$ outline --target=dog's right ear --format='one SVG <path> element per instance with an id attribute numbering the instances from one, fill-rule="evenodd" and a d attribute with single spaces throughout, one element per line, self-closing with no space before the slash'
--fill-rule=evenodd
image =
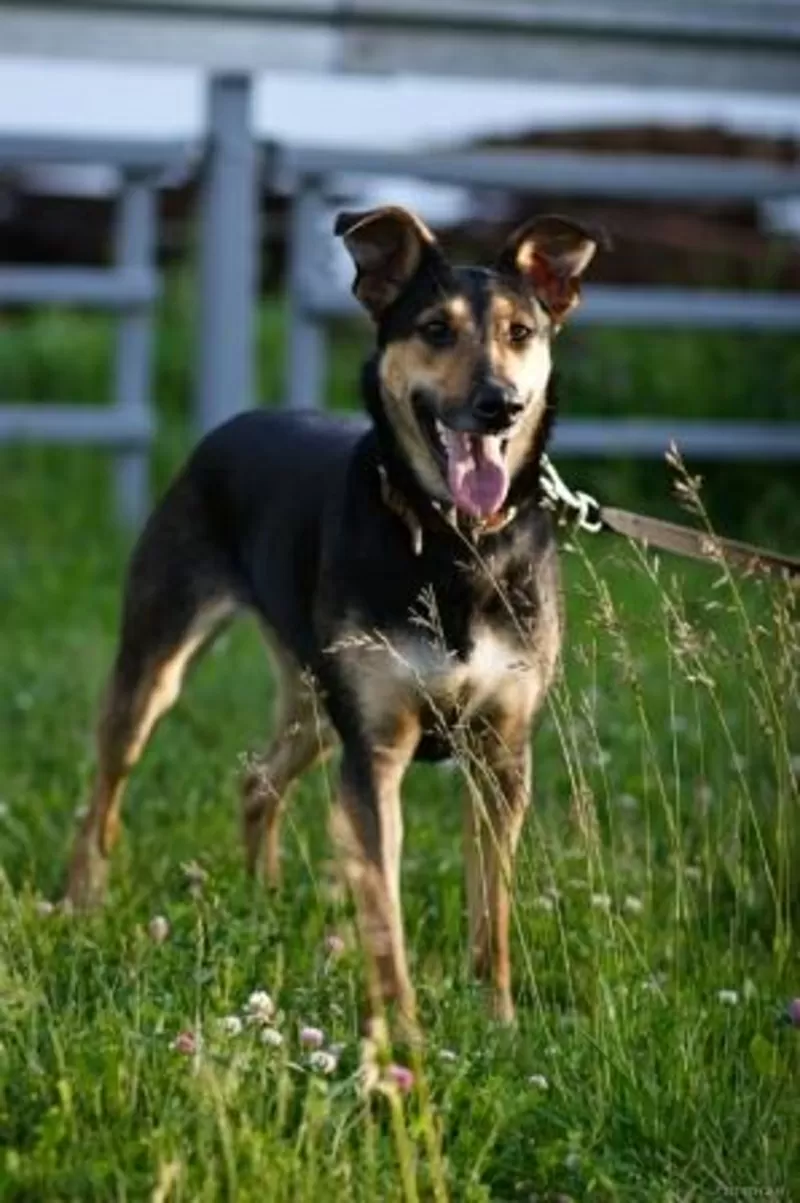
<path id="1" fill-rule="evenodd" d="M 363 213 L 340 212 L 335 221 L 334 233 L 342 238 L 356 266 L 353 293 L 376 322 L 411 281 L 426 255 L 437 246 L 434 236 L 424 223 L 409 211 L 399 206 L 386 206 Z"/>

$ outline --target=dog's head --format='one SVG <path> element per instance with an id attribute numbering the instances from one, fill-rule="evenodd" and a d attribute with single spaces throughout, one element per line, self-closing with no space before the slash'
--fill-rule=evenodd
<path id="1" fill-rule="evenodd" d="M 552 215 L 533 219 L 516 231 L 502 248 L 492 269 L 452 267 L 424 223 L 402 207 L 384 207 L 360 214 L 344 213 L 337 218 L 334 232 L 342 237 L 357 268 L 353 291 L 377 325 L 379 401 L 400 451 L 423 489 L 431 497 L 476 518 L 487 518 L 502 509 L 514 476 L 525 461 L 545 411 L 546 391 L 551 369 L 551 340 L 579 298 L 580 278 L 597 249 L 598 237 L 572 222 Z"/>

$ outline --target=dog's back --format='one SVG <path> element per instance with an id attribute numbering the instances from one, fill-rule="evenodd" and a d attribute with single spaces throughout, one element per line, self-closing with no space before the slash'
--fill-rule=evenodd
<path id="1" fill-rule="evenodd" d="M 296 534 L 308 526 L 311 530 L 331 495 L 339 491 L 353 449 L 367 427 L 364 422 L 306 411 L 290 412 L 256 410 L 242 413 L 209 434 L 197 448 L 186 466 L 185 475 L 203 498 L 211 520 L 222 537 L 239 547 L 246 556 L 263 532 L 286 527 L 287 509 L 291 509 L 291 525 Z"/>
<path id="2" fill-rule="evenodd" d="M 232 566 L 238 601 L 255 609 L 281 642 L 301 662 L 307 662 L 312 642 L 312 608 L 319 568 L 323 524 L 332 519 L 344 493 L 344 484 L 353 453 L 367 426 L 363 422 L 306 412 L 246 411 L 208 435 L 196 449 L 177 484 L 177 490 L 188 489 L 198 500 L 211 538 Z"/>

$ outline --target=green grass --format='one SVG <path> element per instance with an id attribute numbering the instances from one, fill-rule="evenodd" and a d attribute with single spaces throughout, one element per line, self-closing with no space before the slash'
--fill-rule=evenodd
<path id="1" fill-rule="evenodd" d="M 61 887 L 68 840 L 91 776 L 91 718 L 112 651 L 126 545 L 109 516 L 107 467 L 101 455 L 16 449 L 0 456 L 0 1187 L 1 1200 L 365 1201 L 447 1198 L 455 1201 L 795 1199 L 800 1181 L 800 1032 L 777 1022 L 788 997 L 800 994 L 798 772 L 799 743 L 797 605 L 779 588 L 720 580 L 718 571 L 664 559 L 659 569 L 616 544 L 587 545 L 565 553 L 569 638 L 563 674 L 536 741 L 536 803 L 526 827 L 515 894 L 515 984 L 520 1023 L 513 1034 L 494 1027 L 465 968 L 459 782 L 448 771 L 415 768 L 408 784 L 404 901 L 409 942 L 427 1037 L 418 1093 L 361 1100 L 356 1083 L 362 968 L 355 948 L 334 960 L 325 951 L 326 933 L 350 931 L 349 916 L 328 888 L 327 808 L 336 768 L 310 775 L 298 792 L 284 836 L 286 883 L 279 897 L 267 897 L 244 879 L 239 845 L 237 784 L 243 754 L 264 744 L 272 690 L 258 634 L 247 622 L 233 629 L 198 667 L 177 710 L 161 726 L 131 784 L 108 910 L 86 921 L 41 914 L 37 902 Z M 0 380 L 9 396 L 103 398 L 108 332 L 93 322 L 52 318 L 0 329 Z M 582 411 L 604 404 L 589 366 L 591 352 L 608 392 L 655 395 L 661 385 L 657 338 L 638 350 L 599 335 L 576 345 L 568 369 Z M 158 376 L 165 430 L 156 453 L 161 484 L 186 447 L 187 332 L 177 303 L 160 339 Z M 711 339 L 675 355 L 673 380 L 733 406 L 753 387 L 740 345 Z M 268 1049 L 250 1031 L 226 1037 L 217 1021 L 240 1010 L 254 989 L 269 989 L 281 1010 L 282 1049 Z M 312 1072 L 297 1040 L 302 1023 L 316 1024 L 345 1049 L 331 1077 Z M 279 395 L 280 316 L 268 309 L 260 329 L 267 396 Z M 797 369 L 796 350 L 777 342 L 759 369 L 789 383 Z M 335 364 L 335 396 L 344 402 L 355 372 L 349 339 Z M 176 1034 L 202 1032 L 202 1053 L 195 1059 L 170 1048 Z M 192 896 L 182 866 L 196 859 L 209 874 L 203 893 Z M 153 915 L 168 916 L 171 936 L 159 945 L 146 932 Z M 634 382 L 608 381 L 607 368 L 633 363 Z M 797 532 L 789 516 L 771 534 L 790 545 Z M 636 499 L 639 480 L 621 475 L 618 485 Z M 606 466 L 607 495 L 618 481 Z"/>

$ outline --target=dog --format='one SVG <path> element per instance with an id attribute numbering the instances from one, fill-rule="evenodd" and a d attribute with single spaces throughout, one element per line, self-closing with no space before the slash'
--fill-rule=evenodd
<path id="1" fill-rule="evenodd" d="M 534 218 L 510 236 L 491 269 L 452 266 L 428 226 L 404 208 L 388 206 L 361 213 L 341 213 L 334 225 L 355 265 L 354 293 L 374 322 L 377 346 L 362 370 L 367 426 L 311 412 L 244 412 L 212 432 L 200 443 L 149 519 L 130 560 L 119 642 L 97 730 L 97 770 L 87 814 L 78 832 L 69 870 L 67 902 L 82 909 L 102 899 L 125 785 L 156 723 L 177 699 L 188 666 L 226 622 L 240 611 L 255 612 L 272 649 L 281 684 L 278 722 L 268 751 L 243 783 L 243 825 L 248 867 L 276 884 L 279 872 L 279 824 L 294 779 L 340 744 L 341 762 L 330 826 L 351 893 L 368 967 L 368 1027 L 385 1033 L 388 1015 L 408 1031 L 418 1024 L 401 917 L 401 782 L 411 761 L 456 758 L 465 769 L 465 850 L 470 954 L 475 973 L 488 983 L 493 1014 L 502 1022 L 514 1019 L 509 950 L 510 887 L 514 856 L 531 791 L 531 731 L 559 664 L 563 621 L 553 517 L 541 503 L 540 462 L 553 420 L 552 340 L 579 299 L 581 278 L 597 250 L 600 236 L 560 216 Z"/>

